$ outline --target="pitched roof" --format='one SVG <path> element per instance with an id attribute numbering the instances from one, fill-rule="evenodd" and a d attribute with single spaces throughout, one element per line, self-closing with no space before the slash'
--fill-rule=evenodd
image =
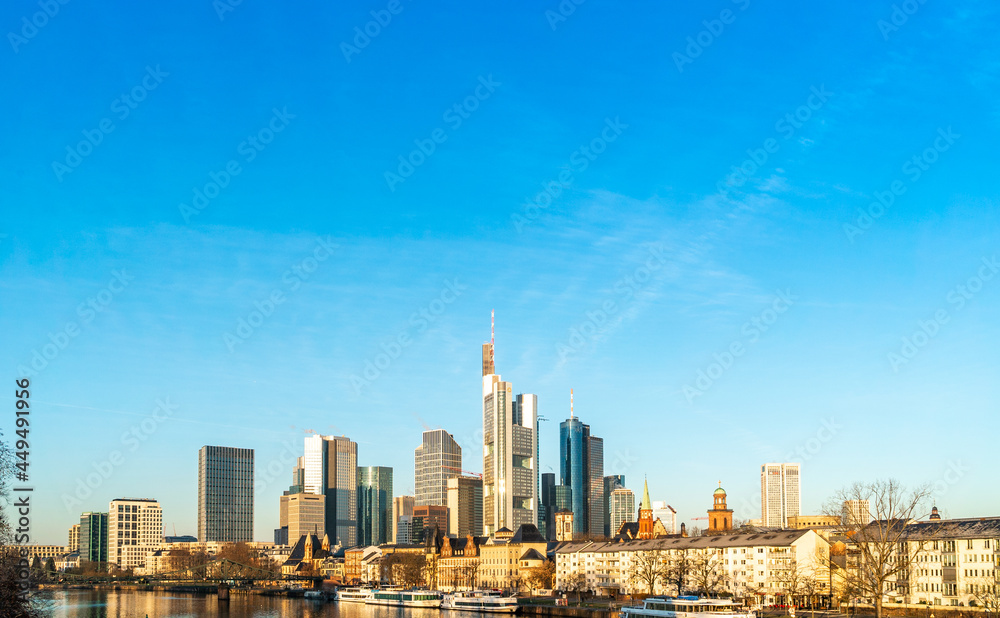
<path id="1" fill-rule="evenodd" d="M 810 533 L 815 534 L 812 530 L 805 529 L 801 530 L 786 530 L 763 534 L 737 534 L 688 537 L 674 536 L 662 538 L 637 540 L 624 540 L 617 542 L 570 542 L 556 549 L 556 553 L 574 553 L 579 551 L 596 552 L 675 550 L 755 546 L 788 546 Z"/>
<path id="2" fill-rule="evenodd" d="M 541 534 L 536 526 L 532 524 L 521 524 L 518 528 L 514 535 L 510 538 L 509 543 L 513 544 L 522 543 L 547 543 L 547 539 Z"/>
<path id="3" fill-rule="evenodd" d="M 543 561 L 547 558 L 539 552 L 533 548 L 529 548 L 518 560 L 543 560 Z"/>

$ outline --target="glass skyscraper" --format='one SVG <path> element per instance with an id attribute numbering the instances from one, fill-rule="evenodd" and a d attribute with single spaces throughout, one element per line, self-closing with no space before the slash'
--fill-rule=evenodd
<path id="1" fill-rule="evenodd" d="M 449 433 L 442 429 L 424 431 L 421 446 L 417 447 L 414 452 L 415 472 L 415 506 L 438 505 L 447 505 L 447 482 L 450 478 L 460 476 L 462 463 L 462 449 Z"/>
<path id="2" fill-rule="evenodd" d="M 391 467 L 371 466 L 367 467 L 359 467 L 357 471 L 358 483 L 359 527 L 357 543 L 361 545 L 377 545 L 392 542 L 393 534 L 392 518 L 393 506 L 393 471 Z"/>
<path id="3" fill-rule="evenodd" d="M 351 547 L 357 545 L 358 513 L 357 444 L 345 437 L 312 435 L 305 438 L 304 455 L 300 464 L 304 493 L 323 495 L 325 499 L 325 531 L 332 545 Z"/>
<path id="4" fill-rule="evenodd" d="M 591 435 L 589 425 L 584 424 L 574 416 L 560 424 L 560 485 L 570 490 L 570 509 L 573 513 L 573 534 L 589 534 L 603 537 L 605 516 L 603 466 L 603 439 Z"/>
<path id="5" fill-rule="evenodd" d="M 199 450 L 198 483 L 198 541 L 203 542 L 253 542 L 254 453 L 253 449 L 216 446 L 204 446 Z"/>
<path id="6" fill-rule="evenodd" d="M 108 563 L 108 513 L 85 512 L 80 517 L 80 540 L 79 553 L 81 563 L 85 562 Z"/>

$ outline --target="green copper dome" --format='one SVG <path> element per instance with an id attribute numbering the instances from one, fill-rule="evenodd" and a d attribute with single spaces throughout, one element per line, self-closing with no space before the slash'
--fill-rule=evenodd
<path id="1" fill-rule="evenodd" d="M 713 495 L 726 495 L 726 491 L 720 486 L 719 488 L 715 490 Z"/>

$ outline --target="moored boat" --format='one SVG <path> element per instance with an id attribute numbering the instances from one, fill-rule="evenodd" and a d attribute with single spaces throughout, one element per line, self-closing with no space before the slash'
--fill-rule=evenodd
<path id="1" fill-rule="evenodd" d="M 441 608 L 443 597 L 442 592 L 426 590 L 375 590 L 370 597 L 364 601 L 368 604 L 407 607 Z"/>
<path id="2" fill-rule="evenodd" d="M 685 596 L 673 597 L 656 596 L 646 598 L 641 605 L 623 607 L 620 612 L 621 618 L 755 618 L 753 612 L 729 599 L 704 599 L 693 596 Z"/>
<path id="3" fill-rule="evenodd" d="M 373 596 L 374 590 L 367 588 L 342 588 L 337 591 L 336 600 L 340 602 L 347 602 L 364 603 Z"/>
<path id="4" fill-rule="evenodd" d="M 517 598 L 512 596 L 504 596 L 491 591 L 473 591 L 469 592 L 459 592 L 445 596 L 441 607 L 445 609 L 495 613 L 515 613 L 518 609 Z"/>

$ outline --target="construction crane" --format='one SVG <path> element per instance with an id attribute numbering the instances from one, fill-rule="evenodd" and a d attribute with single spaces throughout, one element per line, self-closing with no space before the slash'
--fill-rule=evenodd
<path id="1" fill-rule="evenodd" d="M 453 470 L 465 475 L 472 476 L 481 479 L 483 478 L 483 474 L 470 471 L 463 470 L 459 468 L 447 466 L 442 466 L 442 468 L 449 470 Z"/>
<path id="2" fill-rule="evenodd" d="M 690 519 L 693 521 L 702 520 L 706 520 L 710 519 L 706 516 L 702 516 L 704 517 L 696 517 Z"/>

